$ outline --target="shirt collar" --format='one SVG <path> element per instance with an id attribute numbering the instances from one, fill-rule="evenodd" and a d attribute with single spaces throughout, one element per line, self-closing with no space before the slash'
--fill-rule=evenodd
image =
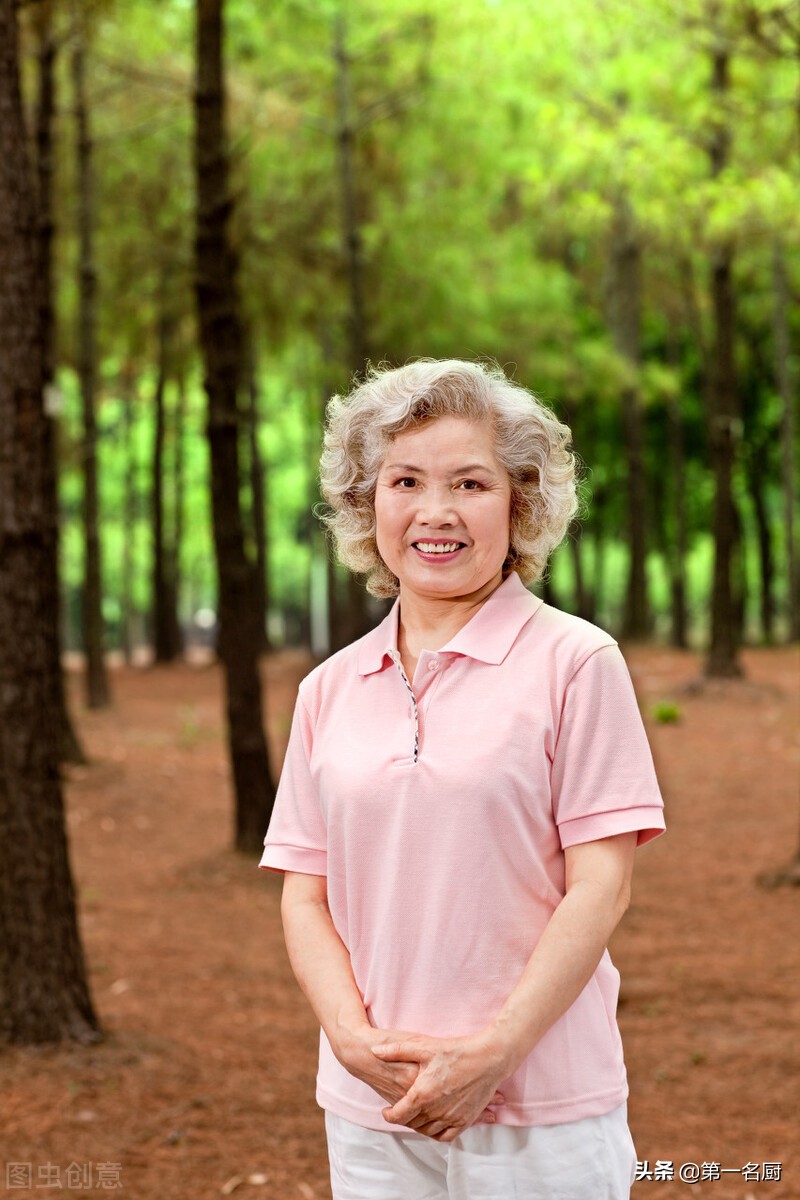
<path id="1" fill-rule="evenodd" d="M 505 659 L 522 628 L 544 602 L 526 589 L 516 572 L 512 572 L 481 606 L 473 616 L 438 653 L 461 654 L 486 663 L 497 665 Z M 399 598 L 382 622 L 361 640 L 358 655 L 358 674 L 365 676 L 381 670 L 387 657 L 397 653 L 397 628 L 399 605 Z"/>

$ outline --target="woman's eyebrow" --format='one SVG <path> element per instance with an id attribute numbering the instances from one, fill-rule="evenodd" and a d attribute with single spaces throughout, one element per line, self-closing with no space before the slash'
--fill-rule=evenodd
<path id="1" fill-rule="evenodd" d="M 479 471 L 489 474 L 494 474 L 492 468 L 486 464 L 478 463 L 471 463 L 454 469 L 452 474 L 457 475 L 467 474 Z M 405 463 L 388 463 L 384 465 L 383 469 L 387 471 L 403 471 L 413 474 L 426 474 L 421 467 Z"/>
<path id="2" fill-rule="evenodd" d="M 469 474 L 477 471 L 481 471 L 488 474 L 494 474 L 493 469 L 487 464 L 476 462 L 457 468 L 454 474 Z"/>

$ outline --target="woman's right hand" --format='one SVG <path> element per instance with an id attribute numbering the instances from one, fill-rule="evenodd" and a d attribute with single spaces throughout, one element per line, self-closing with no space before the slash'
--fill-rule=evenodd
<path id="1" fill-rule="evenodd" d="M 420 1066 L 413 1062 L 384 1062 L 373 1054 L 371 1047 L 384 1043 L 394 1042 L 409 1035 L 396 1030 L 377 1030 L 367 1023 L 354 1029 L 349 1029 L 337 1038 L 336 1056 L 350 1074 L 364 1082 L 390 1103 L 395 1104 L 406 1095 L 416 1079 Z"/>

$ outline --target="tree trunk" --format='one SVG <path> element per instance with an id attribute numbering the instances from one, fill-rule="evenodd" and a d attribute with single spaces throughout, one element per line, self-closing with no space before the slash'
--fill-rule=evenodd
<path id="1" fill-rule="evenodd" d="M 789 610 L 789 641 L 800 641 L 800 556 L 797 549 L 795 510 L 794 473 L 794 407 L 797 400 L 793 393 L 790 371 L 789 292 L 783 247 L 776 241 L 773 257 L 774 326 L 776 380 L 782 406 L 781 430 L 783 501 Z"/>
<path id="2" fill-rule="evenodd" d="M 573 520 L 568 536 L 568 541 L 573 563 L 574 581 L 574 611 L 576 615 L 588 620 L 589 605 L 586 588 L 580 544 L 582 536 L 582 527 L 579 522 Z"/>
<path id="3" fill-rule="evenodd" d="M 687 648 L 687 605 L 685 583 L 685 571 L 687 540 L 685 493 L 685 449 L 683 423 L 680 402 L 676 396 L 669 400 L 667 413 L 669 433 L 668 439 L 674 530 L 674 538 L 669 549 L 669 567 L 671 602 L 671 644 L 677 648 Z"/>
<path id="4" fill-rule="evenodd" d="M 738 621 L 733 571 L 739 522 L 732 490 L 732 482 L 738 427 L 740 417 L 734 361 L 735 311 L 732 271 L 733 251 L 730 244 L 722 243 L 712 254 L 711 297 L 714 330 L 709 375 L 709 447 L 715 486 L 713 517 L 713 531 L 715 552 L 711 611 L 711 640 L 704 673 L 714 677 L 736 677 L 742 674 L 738 653 Z M 719 40 L 712 50 L 712 90 L 715 103 L 720 107 L 711 129 L 710 156 L 712 177 L 719 177 L 729 158 L 730 135 L 727 118 L 721 110 L 728 92 L 730 63 L 727 46 Z"/>
<path id="5" fill-rule="evenodd" d="M 556 593 L 553 585 L 551 576 L 548 569 L 542 581 L 541 588 L 542 599 L 547 604 L 553 607 L 560 607 Z"/>
<path id="6" fill-rule="evenodd" d="M 592 558 L 592 568 L 590 577 L 584 588 L 587 619 L 596 623 L 603 590 L 607 488 L 605 482 L 599 480 L 596 472 L 592 478 L 591 501 L 589 530 L 591 534 Z M 588 460 L 597 463 L 599 456 L 599 428 L 597 407 L 591 403 L 581 408 L 581 430 L 580 439 Z M 574 423 L 577 418 L 577 409 L 570 408 L 571 427 L 574 437 Z"/>
<path id="7" fill-rule="evenodd" d="M 52 643 L 47 633 L 54 619 L 48 573 L 51 539 L 46 494 L 46 421 L 43 408 L 44 338 L 36 202 L 28 157 L 19 82 L 14 0 L 0 0 L 0 1035 L 13 1042 L 32 1043 L 70 1038 L 85 1042 L 99 1037 L 98 1023 L 92 1007 L 77 924 L 59 774 L 59 739 L 54 696 Z"/>
<path id="8" fill-rule="evenodd" d="M 57 425 L 57 411 L 50 411 L 47 400 L 55 394 L 55 314 L 53 298 L 53 259 L 52 250 L 54 227 L 52 203 L 54 166 L 53 129 L 55 106 L 55 72 L 56 44 L 52 31 L 52 0 L 44 0 L 35 13 L 38 41 L 38 92 L 36 114 L 36 132 L 39 223 L 38 227 L 39 271 L 41 286 L 41 323 L 44 363 L 45 433 L 43 498 L 48 539 L 45 583 L 49 594 L 44 609 L 52 618 L 45 631 L 53 664 L 54 707 L 62 762 L 81 763 L 87 761 L 68 710 L 64 675 L 61 662 L 61 610 L 59 568 L 59 524 Z"/>
<path id="9" fill-rule="evenodd" d="M 249 403 L 247 428 L 248 438 L 248 457 L 252 511 L 252 520 L 256 562 L 256 605 L 259 616 L 260 652 L 267 652 L 269 648 L 266 623 L 269 605 L 269 586 L 267 506 L 267 483 L 258 436 L 259 430 L 259 390 L 257 366 L 254 347 L 248 336 L 248 381 Z"/>
<path id="10" fill-rule="evenodd" d="M 646 486 L 644 452 L 644 430 L 639 394 L 638 375 L 641 359 L 641 251 L 628 201 L 623 197 L 618 203 L 611 243 L 608 302 L 609 323 L 616 350 L 629 366 L 631 380 L 623 387 L 621 396 L 623 433 L 627 470 L 627 536 L 629 555 L 629 568 L 621 635 L 627 639 L 645 638 L 650 633 L 646 583 Z"/>
<path id="11" fill-rule="evenodd" d="M 733 605 L 736 628 L 737 644 L 742 645 L 745 639 L 745 629 L 749 595 L 746 562 L 745 530 L 741 512 L 738 506 L 734 506 L 735 530 L 731 560 Z"/>
<path id="12" fill-rule="evenodd" d="M 738 659 L 739 625 L 735 583 L 733 578 L 739 522 L 732 491 L 732 482 L 735 442 L 733 335 L 733 298 L 730 251 L 720 251 L 712 271 L 712 301 L 715 318 L 715 342 L 710 383 L 711 401 L 709 436 L 711 462 L 715 485 L 713 519 L 712 523 L 715 551 L 711 614 L 711 643 L 705 669 L 709 676 L 735 677 L 743 673 Z"/>
<path id="13" fill-rule="evenodd" d="M 135 445 L 133 434 L 133 398 L 134 380 L 132 364 L 128 359 L 124 364 L 119 377 L 119 389 L 122 408 L 122 439 L 125 450 L 125 467 L 123 481 L 123 524 L 128 535 L 123 539 L 121 568 L 120 597 L 121 629 L 120 633 L 123 652 L 126 664 L 130 665 L 133 659 L 134 641 L 134 629 L 132 597 L 133 591 L 133 540 L 137 522 L 136 468 Z"/>
<path id="14" fill-rule="evenodd" d="M 363 378 L 368 356 L 368 342 L 364 300 L 362 253 L 362 240 L 357 203 L 354 160 L 355 132 L 350 102 L 350 59 L 346 44 L 346 29 L 344 16 L 340 10 L 335 17 L 333 55 L 336 68 L 337 103 L 337 140 L 341 195 L 343 249 L 348 281 L 348 325 L 350 369 L 355 378 Z"/>
<path id="15" fill-rule="evenodd" d="M 746 463 L 746 474 L 748 490 L 752 502 L 758 538 L 760 581 L 760 620 L 762 637 L 765 642 L 772 643 L 774 639 L 774 559 L 771 528 L 764 495 L 764 485 L 769 473 L 767 447 L 762 441 L 751 447 Z"/>
<path id="16" fill-rule="evenodd" d="M 601 612 L 604 601 L 606 565 L 606 540 L 604 489 L 594 495 L 592 513 L 592 537 L 594 553 L 592 579 L 590 591 L 591 601 L 592 621 L 596 622 Z"/>
<path id="17" fill-rule="evenodd" d="M 181 557 L 184 527 L 185 491 L 185 438 L 187 407 L 187 394 L 185 376 L 180 371 L 177 381 L 177 403 L 175 408 L 173 433 L 175 449 L 173 461 L 173 506 L 174 516 L 173 537 L 171 553 L 171 572 L 175 594 L 175 610 L 181 649 L 183 646 L 183 635 L 180 614 L 180 604 L 182 584 Z"/>
<path id="18" fill-rule="evenodd" d="M 165 400 L 169 330 L 169 319 L 162 313 L 158 320 L 157 342 L 158 350 L 157 377 L 154 401 L 155 416 L 152 465 L 152 510 L 151 517 L 153 542 L 152 615 L 154 660 L 158 663 L 172 663 L 181 653 L 180 635 L 176 609 L 177 599 L 171 569 L 173 557 L 168 549 L 165 533 L 164 485 L 165 481 L 164 456 L 166 421 Z"/>
<path id="19" fill-rule="evenodd" d="M 238 400 L 243 358 L 243 341 L 236 289 L 236 262 L 227 227 L 232 205 L 229 192 L 224 120 L 222 0 L 197 0 L 197 77 L 195 97 L 195 143 L 197 188 L 196 285 L 200 335 L 208 400 L 207 430 L 210 448 L 214 537 L 218 577 L 219 653 L 225 670 L 229 745 L 236 798 L 235 843 L 238 849 L 254 853 L 260 849 L 275 800 L 263 723 L 258 657 L 260 643 L 253 564 L 247 559 L 240 499 L 239 412 Z"/>
<path id="20" fill-rule="evenodd" d="M 586 584 L 583 560 L 580 544 L 583 534 L 583 525 L 579 519 L 572 519 L 567 534 L 567 540 L 572 561 L 574 589 L 573 593 L 572 610 L 575 614 L 589 620 L 587 615 L 590 605 Z M 578 410 L 570 400 L 564 399 L 562 406 L 564 419 L 571 431 L 573 446 L 584 445 L 583 433 L 578 431 Z"/>
<path id="21" fill-rule="evenodd" d="M 83 411 L 83 503 L 84 549 L 83 624 L 86 663 L 86 695 L 88 708 L 95 709 L 108 706 L 110 699 L 108 680 L 104 659 L 104 639 L 102 605 L 102 576 L 98 502 L 96 404 L 96 291 L 97 279 L 94 261 L 94 212 L 93 151 L 85 93 L 85 65 L 84 34 L 79 26 L 72 57 L 73 81 L 78 144 L 77 165 L 80 257 L 79 274 L 79 371 Z"/>

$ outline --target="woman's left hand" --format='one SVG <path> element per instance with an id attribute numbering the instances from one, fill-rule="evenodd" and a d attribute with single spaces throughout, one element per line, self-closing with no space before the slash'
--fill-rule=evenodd
<path id="1" fill-rule="evenodd" d="M 372 1053 L 385 1061 L 418 1063 L 420 1068 L 416 1079 L 404 1097 L 391 1107 L 381 1110 L 387 1122 L 404 1125 L 439 1141 L 450 1142 L 479 1119 L 491 1124 L 496 1117 L 488 1106 L 504 1104 L 504 1097 L 496 1090 L 498 1083 L 508 1075 L 501 1056 L 484 1033 L 462 1038 L 441 1038 L 413 1035 L 401 1041 L 372 1046 Z"/>

